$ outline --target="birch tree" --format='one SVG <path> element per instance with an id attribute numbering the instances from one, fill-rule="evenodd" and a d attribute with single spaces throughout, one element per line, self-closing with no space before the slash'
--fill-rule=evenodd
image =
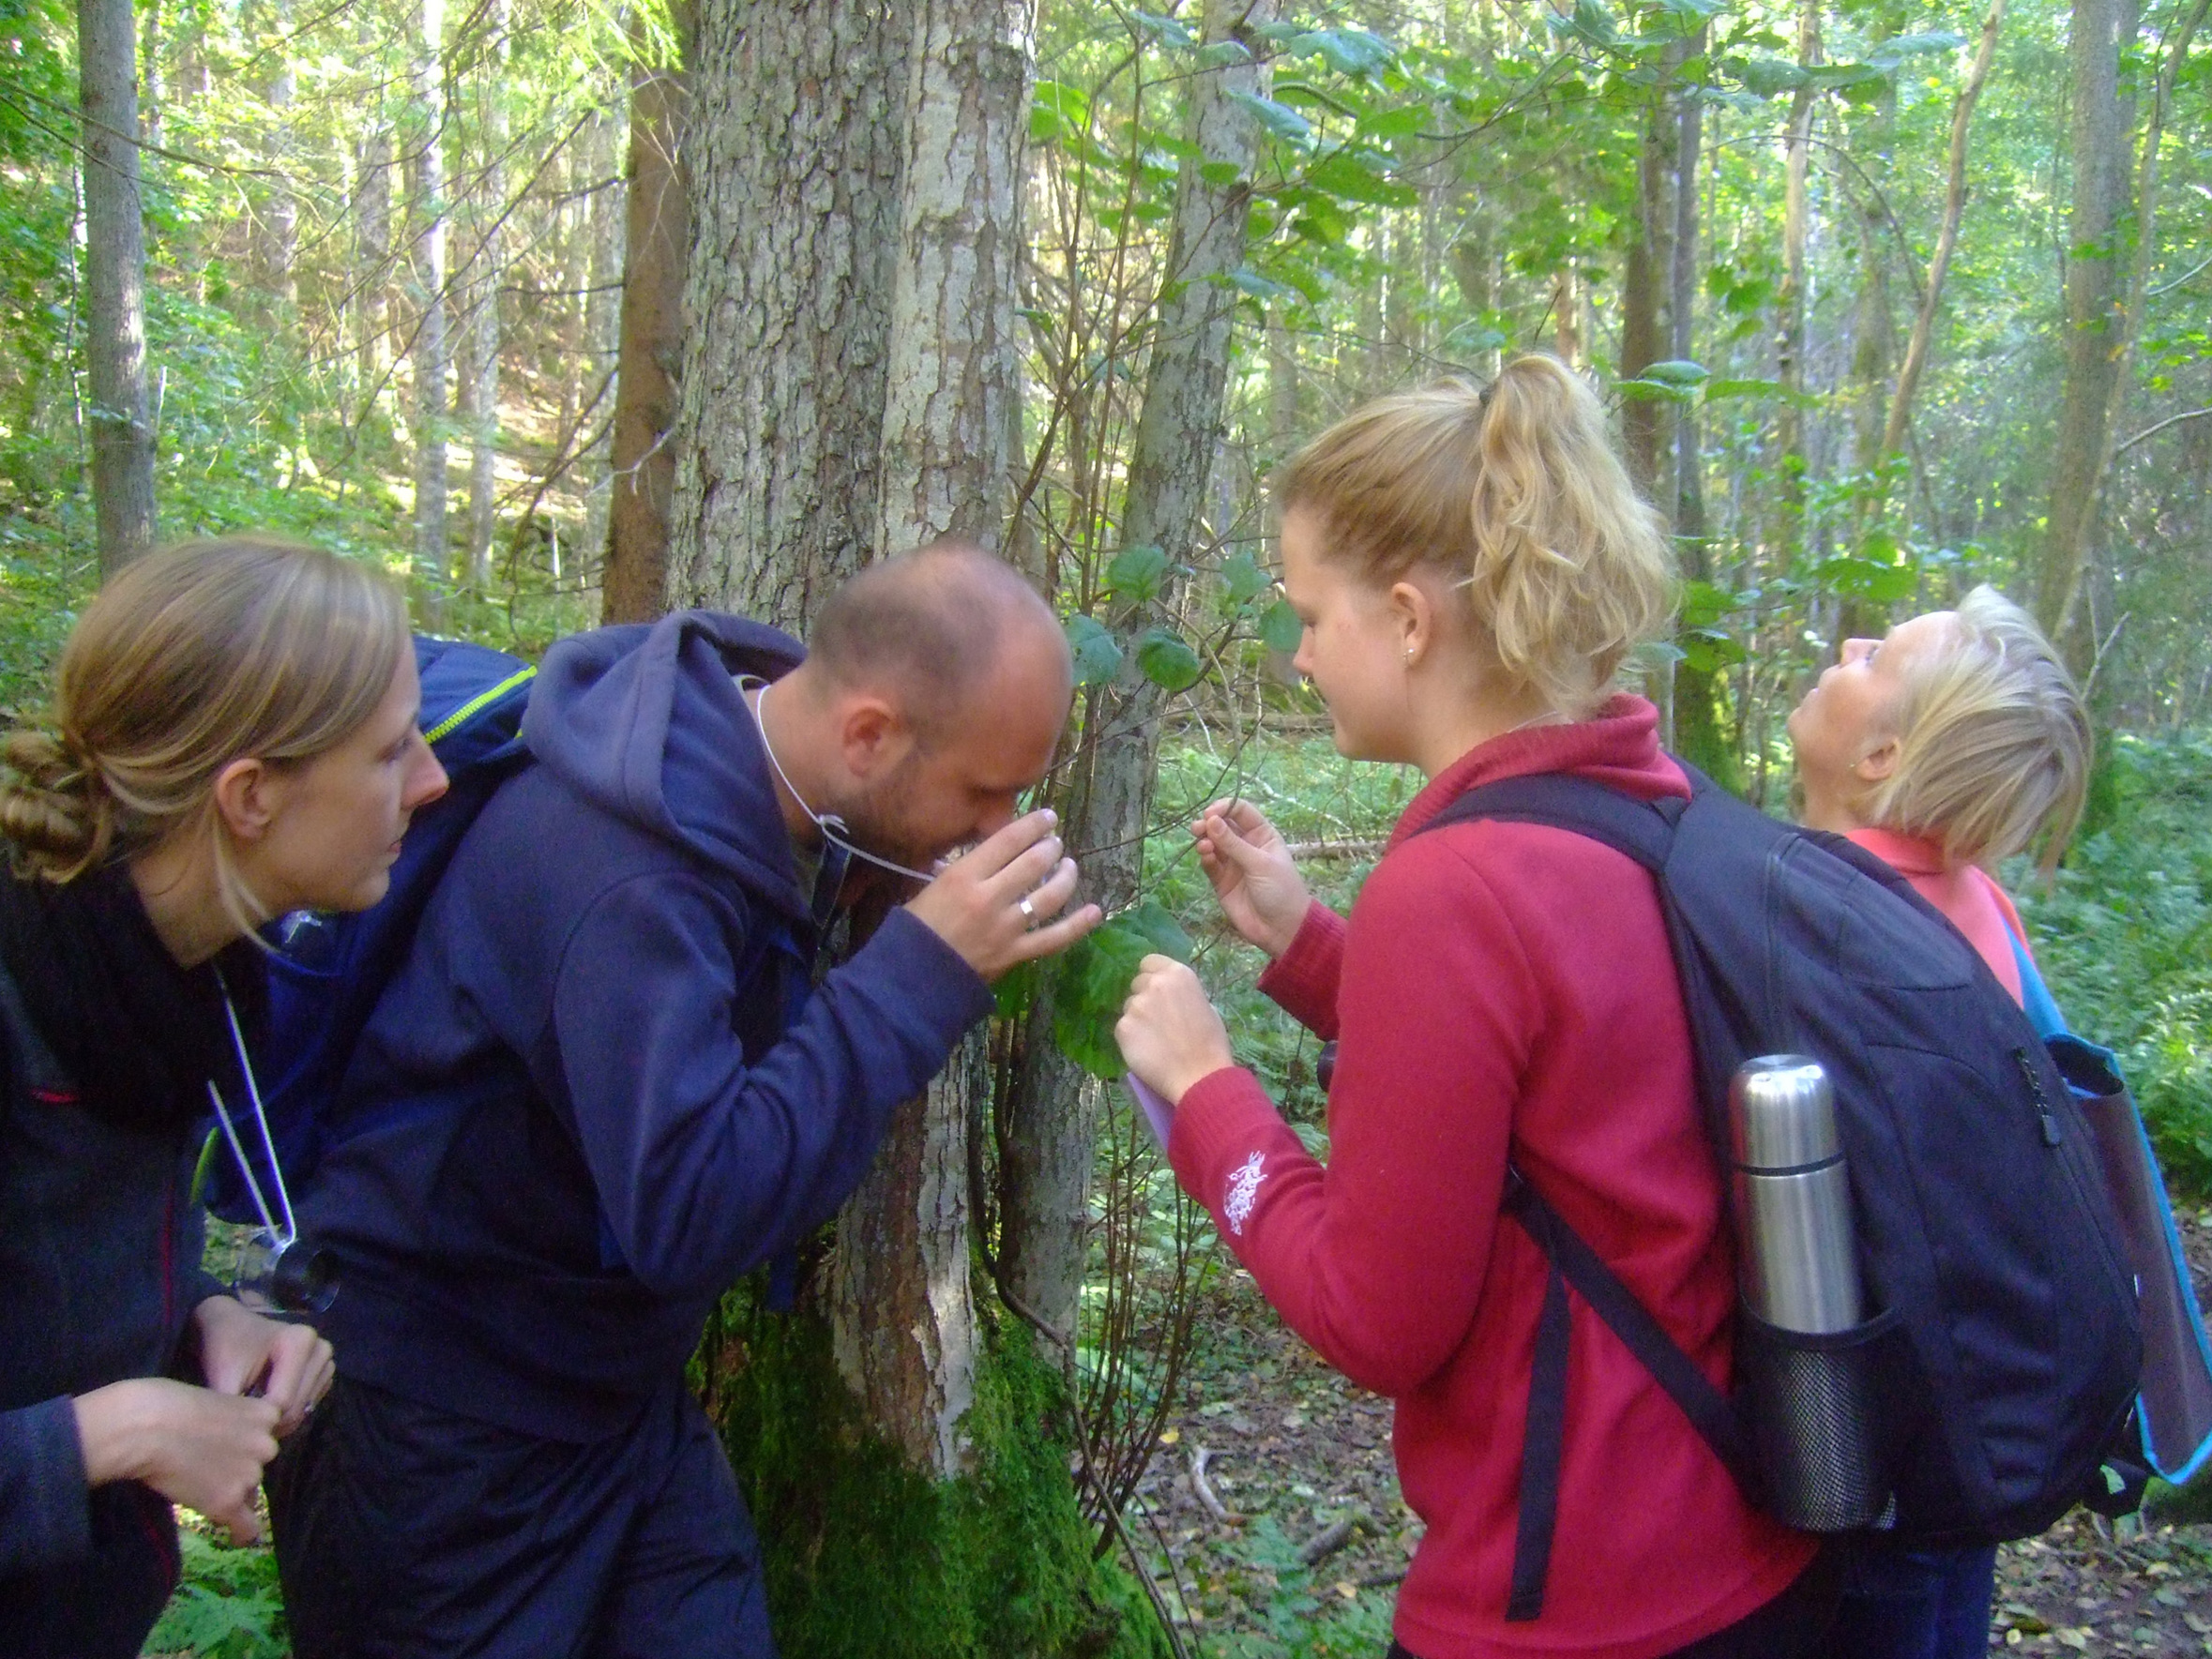
<path id="1" fill-rule="evenodd" d="M 83 147 L 86 351 L 90 400 L 87 414 L 99 568 L 106 575 L 151 549 L 155 534 L 154 440 L 148 405 L 144 307 L 145 264 L 140 187 L 135 21 L 130 0 L 80 0 L 78 14 Z"/>

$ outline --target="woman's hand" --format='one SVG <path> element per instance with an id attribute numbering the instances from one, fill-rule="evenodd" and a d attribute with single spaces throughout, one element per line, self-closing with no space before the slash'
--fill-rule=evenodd
<path id="1" fill-rule="evenodd" d="M 1211 882 L 1225 915 L 1240 936 L 1276 958 L 1287 951 L 1303 923 L 1312 899 L 1280 834 L 1255 807 L 1240 800 L 1223 800 L 1211 805 L 1191 827 L 1202 867 Z"/>
<path id="2" fill-rule="evenodd" d="M 219 1394 L 243 1395 L 254 1390 L 279 1408 L 278 1436 L 290 1435 L 329 1389 L 335 1371 L 331 1345 L 311 1327 L 269 1320 L 250 1310 L 231 1296 L 216 1296 L 202 1302 L 195 1311 L 202 1371 L 209 1387 Z"/>
<path id="3" fill-rule="evenodd" d="M 1114 1033 L 1129 1071 L 1175 1106 L 1191 1086 L 1209 1074 L 1235 1063 L 1225 1028 L 1191 969 L 1163 955 L 1144 958 Z"/>
<path id="4" fill-rule="evenodd" d="M 251 1543 L 260 1536 L 254 1499 L 265 1464 L 277 1455 L 278 1406 L 270 1399 L 239 1397 L 165 1379 L 139 1378 L 117 1382 L 78 1396 L 72 1402 L 88 1484 L 97 1486 L 119 1480 L 139 1480 L 172 1501 L 189 1506 L 227 1530 L 235 1544 Z"/>

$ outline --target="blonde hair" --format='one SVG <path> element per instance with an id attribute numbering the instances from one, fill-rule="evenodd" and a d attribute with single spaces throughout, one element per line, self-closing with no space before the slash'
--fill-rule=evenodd
<path id="1" fill-rule="evenodd" d="M 2046 826 L 2053 832 L 2046 857 L 2053 862 L 2079 820 L 2086 792 L 2094 743 L 2087 713 L 2072 677 L 2029 614 L 1986 584 L 1971 591 L 1956 608 L 1956 627 L 1948 648 L 1918 651 L 1907 659 L 1899 715 L 1900 755 L 1893 772 L 1869 793 L 1866 814 L 1874 825 L 1939 842 L 1947 866 L 1991 865 L 2025 849 Z"/>
<path id="2" fill-rule="evenodd" d="M 1368 403 L 1324 432 L 1289 461 L 1272 486 L 1282 512 L 1304 509 L 1322 519 L 1329 555 L 1383 584 L 1423 564 L 1459 573 L 1482 645 L 1508 685 L 1535 692 L 1549 710 L 1586 718 L 1602 702 L 1623 660 L 1635 647 L 1664 631 L 1674 606 L 1674 565 L 1660 519 L 1637 494 L 1607 437 L 1602 408 L 1591 388 L 1551 355 L 1516 358 L 1484 389 L 1457 378 Z"/>
<path id="3" fill-rule="evenodd" d="M 213 826 L 212 785 L 224 765 L 244 757 L 279 764 L 310 760 L 347 738 L 385 698 L 410 641 L 404 603 L 392 584 L 370 566 L 304 545 L 248 535 L 168 546 L 125 567 L 90 602 L 63 649 L 51 706 L 43 716 L 17 722 L 0 745 L 0 837 L 16 870 L 65 884 L 115 858 L 128 858 L 203 819 Z M 225 907 L 248 928 L 266 919 L 231 869 L 223 836 L 213 837 Z"/>

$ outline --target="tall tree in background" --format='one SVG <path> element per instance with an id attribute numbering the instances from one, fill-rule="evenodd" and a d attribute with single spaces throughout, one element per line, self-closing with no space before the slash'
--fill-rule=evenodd
<path id="1" fill-rule="evenodd" d="M 1777 528 L 1770 537 L 1770 557 L 1784 559 L 1802 533 L 1805 475 L 1804 364 L 1806 345 L 1806 279 L 1811 215 L 1810 163 L 1817 89 L 1809 77 L 1794 92 L 1785 137 L 1785 186 L 1782 279 L 1777 296 L 1776 358 L 1779 397 L 1776 418 L 1776 449 L 1779 476 Z M 1821 0 L 1803 0 L 1796 34 L 1799 68 L 1808 70 L 1821 64 Z"/>
<path id="2" fill-rule="evenodd" d="M 415 119 L 412 190 L 416 231 L 411 279 L 417 313 L 413 346 L 415 471 L 415 566 L 429 609 L 434 616 L 448 577 L 447 430 L 450 349 L 447 335 L 447 231 L 445 164 L 444 0 L 419 0 L 419 32 L 414 62 Z"/>
<path id="3" fill-rule="evenodd" d="M 1204 21 L 1211 65 L 1189 83 L 1186 158 L 1180 163 L 1171 245 L 1129 468 L 1120 525 L 1124 545 L 1160 547 L 1172 561 L 1188 560 L 1203 538 L 1201 520 L 1221 430 L 1236 291 L 1227 279 L 1246 263 L 1257 133 L 1248 104 L 1263 88 L 1264 31 L 1276 16 L 1272 0 L 1206 0 Z M 1004 1268 L 1018 1296 L 1045 1321 L 1071 1335 L 1082 1280 L 1094 1139 L 1095 1088 L 1053 1042 L 1051 999 L 1040 995 L 1029 1014 L 1023 1065 L 1005 1113 Z M 1112 912 L 1136 897 L 1156 777 L 1164 692 L 1143 674 L 1133 653 L 1112 686 L 1086 689 L 1084 749 L 1063 810 L 1064 839 L 1083 861 L 1086 894 Z"/>
<path id="4" fill-rule="evenodd" d="M 465 561 L 468 590 L 480 595 L 489 588 L 496 510 L 496 471 L 502 339 L 500 292 L 502 274 L 501 220 L 506 213 L 504 157 L 508 140 L 504 103 L 511 16 L 511 0 L 494 0 L 483 12 L 487 38 L 484 56 L 491 71 L 479 91 L 478 163 L 475 189 L 477 236 L 469 254 L 469 303 L 464 315 L 458 407 L 470 446 L 469 512 Z"/>
<path id="5" fill-rule="evenodd" d="M 2065 298 L 2065 374 L 2051 486 L 2047 537 L 2037 580 L 2035 608 L 2041 626 L 2055 640 L 2069 634 L 2098 514 L 2098 486 L 2119 374 L 2125 308 L 2121 234 L 2127 203 L 2134 96 L 2122 79 L 2122 55 L 2137 36 L 2139 0 L 2074 0 L 2068 53 L 2071 113 L 2072 192 L 2068 217 Z M 2078 667 L 2085 667 L 2090 649 L 2077 638 L 2068 647 Z"/>
<path id="6" fill-rule="evenodd" d="M 638 622 L 662 613 L 668 604 L 668 556 L 675 458 L 669 440 L 678 414 L 684 341 L 683 302 L 690 233 L 689 165 L 686 152 L 690 70 L 695 52 L 694 8 L 689 0 L 672 0 L 669 15 L 674 48 L 666 66 L 642 61 L 633 71 L 626 173 L 625 240 L 615 410 L 611 441 L 609 513 L 603 571 L 603 621 Z"/>
<path id="7" fill-rule="evenodd" d="M 93 490 L 100 570 L 107 574 L 151 549 L 155 534 L 154 443 L 147 399 L 144 232 L 141 207 L 135 18 L 130 0 L 80 0 L 78 16 L 83 146 L 86 349 Z"/>

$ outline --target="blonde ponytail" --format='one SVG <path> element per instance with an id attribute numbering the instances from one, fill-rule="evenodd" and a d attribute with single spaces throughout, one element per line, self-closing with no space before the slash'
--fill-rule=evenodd
<path id="1" fill-rule="evenodd" d="M 1417 564 L 1457 572 L 1483 644 L 1507 685 L 1535 693 L 1547 708 L 1580 719 L 1597 711 L 1628 653 L 1664 631 L 1674 609 L 1673 557 L 1659 517 L 1636 493 L 1607 437 L 1602 408 L 1589 387 L 1554 358 L 1539 354 L 1516 358 L 1487 389 L 1456 378 L 1369 403 L 1323 433 L 1289 462 L 1273 486 L 1282 511 L 1309 510 L 1323 520 L 1329 554 L 1379 583 L 1392 581 Z"/>

